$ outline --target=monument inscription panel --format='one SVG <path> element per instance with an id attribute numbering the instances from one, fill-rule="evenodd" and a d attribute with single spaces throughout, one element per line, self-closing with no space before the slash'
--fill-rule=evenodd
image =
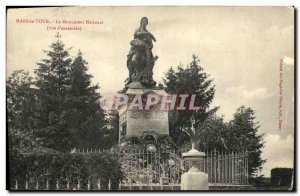
<path id="1" fill-rule="evenodd" d="M 141 111 L 135 110 L 131 110 L 133 111 L 127 111 L 127 134 L 125 135 L 129 136 L 133 135 L 138 136 L 142 135 L 144 131 L 155 131 L 156 133 L 163 134 L 169 134 L 168 112 L 168 111 L 147 110 Z"/>
<path id="2" fill-rule="evenodd" d="M 160 110 L 161 106 L 159 102 L 158 104 L 154 105 L 149 109 L 141 109 L 135 106 L 131 110 L 128 104 L 122 105 L 119 110 L 120 140 L 121 141 L 123 137 L 135 136 L 139 137 L 146 131 L 151 131 L 155 132 L 159 134 L 165 134 L 169 135 L 168 109 Z M 139 96 L 153 94 L 160 96 L 169 96 L 164 90 L 154 89 L 134 89 L 130 88 L 125 93 L 131 100 L 135 96 Z"/>

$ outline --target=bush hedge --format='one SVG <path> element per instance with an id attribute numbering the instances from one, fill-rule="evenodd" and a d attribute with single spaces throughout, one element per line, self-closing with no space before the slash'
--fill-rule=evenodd
<path id="1" fill-rule="evenodd" d="M 23 182 L 27 181 L 29 185 L 34 184 L 38 180 L 40 185 L 44 187 L 47 180 L 49 184 L 49 189 L 55 189 L 57 181 L 65 185 L 68 181 L 70 185 L 78 184 L 78 180 L 80 179 L 81 189 L 87 189 L 87 181 L 90 181 L 91 186 L 95 186 L 100 179 L 102 188 L 107 188 L 109 180 L 111 181 L 111 189 L 117 188 L 117 187 L 122 178 L 121 165 L 118 156 L 109 152 L 93 153 L 89 153 L 85 154 L 81 153 L 70 153 L 48 152 L 44 153 L 38 152 L 33 153 L 25 154 L 20 154 L 10 157 L 10 182 L 12 186 L 16 180 L 19 182 Z"/>
<path id="2" fill-rule="evenodd" d="M 275 168 L 271 170 L 271 182 L 273 185 L 282 186 L 290 186 L 292 181 L 293 169 L 291 168 Z"/>

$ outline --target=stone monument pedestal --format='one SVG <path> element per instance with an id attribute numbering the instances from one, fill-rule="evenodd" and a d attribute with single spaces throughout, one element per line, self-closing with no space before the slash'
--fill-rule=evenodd
<path id="1" fill-rule="evenodd" d="M 144 108 L 146 100 L 145 100 L 148 95 L 156 95 L 160 97 L 167 97 L 169 96 L 164 90 L 160 89 L 135 88 L 130 88 L 124 93 L 130 101 L 128 102 L 134 102 L 135 97 L 140 96 L 142 100 L 143 104 L 143 109 L 136 107 L 130 108 L 129 104 L 122 105 L 119 109 L 119 142 L 121 142 L 123 138 L 134 136 L 139 137 L 145 132 L 154 132 L 158 134 L 165 134 L 169 135 L 168 104 L 166 104 L 166 108 L 162 111 L 160 103 L 151 106 L 148 110 Z"/>

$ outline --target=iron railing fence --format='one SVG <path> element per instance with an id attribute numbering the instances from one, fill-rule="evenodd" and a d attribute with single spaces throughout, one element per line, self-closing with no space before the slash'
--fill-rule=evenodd
<path id="1" fill-rule="evenodd" d="M 183 161 L 181 152 L 178 150 L 162 150 L 152 151 L 141 149 L 137 149 L 121 152 L 117 152 L 106 150 L 94 149 L 84 150 L 73 150 L 72 153 L 99 154 L 103 152 L 110 153 L 114 156 L 118 156 L 125 177 L 121 182 L 114 184 L 110 181 L 100 179 L 92 181 L 88 179 L 78 179 L 75 184 L 73 179 L 72 183 L 67 179 L 61 180 L 28 178 L 28 180 L 13 180 L 11 184 L 11 189 L 14 190 L 123 190 L 125 186 L 127 190 L 131 190 L 135 188 L 138 190 L 144 190 L 146 185 L 148 190 L 176 190 L 180 187 L 181 179 L 181 175 L 191 167 L 191 164 Z M 220 186 L 224 185 L 228 186 L 241 185 L 248 185 L 248 152 L 219 152 L 214 150 L 212 151 L 205 151 L 206 156 L 203 162 L 199 164 L 200 170 L 208 174 L 208 178 L 210 186 Z"/>
<path id="2" fill-rule="evenodd" d="M 132 150 L 121 152 L 118 155 L 122 164 L 123 170 L 127 179 L 125 182 L 131 184 L 155 184 L 160 183 L 165 184 L 180 183 L 181 174 L 187 171 L 191 167 L 190 163 L 183 161 L 181 150 L 163 150 L 151 151 L 143 149 L 132 149 Z M 243 185 L 248 184 L 248 180 L 249 176 L 248 171 L 248 151 L 239 152 L 210 150 L 212 151 L 204 151 L 206 155 L 205 159 L 199 165 L 200 170 L 208 174 L 208 179 L 210 184 L 222 185 Z M 77 153 L 99 153 L 104 152 L 101 150 L 91 149 L 87 150 L 77 150 Z M 168 181 L 165 183 L 161 182 L 163 181 Z"/>

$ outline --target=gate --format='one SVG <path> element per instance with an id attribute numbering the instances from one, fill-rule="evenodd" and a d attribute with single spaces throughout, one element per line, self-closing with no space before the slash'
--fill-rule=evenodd
<path id="1" fill-rule="evenodd" d="M 180 177 L 182 173 L 182 162 L 180 157 L 178 151 L 172 150 L 167 150 L 155 152 L 140 150 L 135 150 L 135 151 L 123 153 L 121 154 L 122 168 L 125 178 L 127 178 L 123 181 L 127 184 L 172 184 L 176 183 L 176 184 L 180 183 Z"/>

